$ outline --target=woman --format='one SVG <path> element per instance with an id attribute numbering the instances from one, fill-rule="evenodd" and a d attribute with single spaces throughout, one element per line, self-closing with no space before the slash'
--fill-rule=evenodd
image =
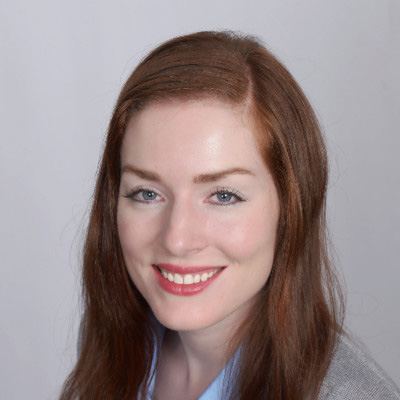
<path id="1" fill-rule="evenodd" d="M 110 125 L 98 178 L 85 246 L 83 275 L 85 306 L 79 359 L 63 390 L 62 399 L 273 399 L 400 398 L 394 386 L 380 373 L 373 372 L 369 361 L 342 333 L 341 296 L 327 255 L 325 225 L 325 201 L 327 182 L 326 150 L 315 115 L 303 93 L 287 70 L 254 39 L 228 33 L 202 32 L 171 40 L 157 48 L 144 59 L 128 79 L 118 99 Z M 358 377 L 372 384 L 379 382 L 379 396 L 370 397 L 370 385 L 359 386 Z M 340 373 L 355 360 L 356 369 L 344 379 Z"/>

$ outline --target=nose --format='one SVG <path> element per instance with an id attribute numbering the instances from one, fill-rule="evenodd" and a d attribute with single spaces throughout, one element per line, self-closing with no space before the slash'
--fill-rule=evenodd
<path id="1" fill-rule="evenodd" d="M 206 223 L 204 216 L 199 208 L 189 200 L 182 199 L 182 201 L 172 201 L 165 211 L 162 228 L 159 239 L 162 247 L 171 255 L 177 257 L 183 257 L 197 253 L 207 246 Z"/>

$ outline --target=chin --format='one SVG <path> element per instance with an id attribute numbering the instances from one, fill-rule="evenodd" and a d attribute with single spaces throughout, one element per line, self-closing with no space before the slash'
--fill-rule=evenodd
<path id="1" fill-rule="evenodd" d="M 162 325 L 171 330 L 178 331 L 190 331 L 201 330 L 213 325 L 218 321 L 212 318 L 209 314 L 196 317 L 194 317 L 194 313 L 192 312 L 185 315 L 180 314 L 172 316 L 173 312 L 167 312 L 163 310 L 159 313 L 158 310 L 152 310 L 156 318 Z"/>

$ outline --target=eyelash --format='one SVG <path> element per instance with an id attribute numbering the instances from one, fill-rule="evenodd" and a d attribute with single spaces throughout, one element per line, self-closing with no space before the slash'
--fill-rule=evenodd
<path id="1" fill-rule="evenodd" d="M 234 205 L 240 202 L 248 201 L 241 193 L 236 190 L 230 188 L 222 187 L 218 188 L 209 195 L 206 202 L 217 206 L 221 206 L 225 207 Z M 147 192 L 153 193 L 157 196 L 162 197 L 158 192 L 148 187 L 140 186 L 134 188 L 123 196 L 124 197 L 136 202 L 143 204 L 150 205 L 158 201 L 155 199 L 153 200 L 141 200 L 135 197 L 139 194 Z M 236 200 L 232 202 L 211 201 L 212 196 L 213 197 L 217 195 L 226 195 L 231 196 Z M 157 200 L 162 202 L 163 200 Z"/>
<path id="2" fill-rule="evenodd" d="M 138 194 L 147 192 L 152 193 L 153 193 L 158 196 L 161 196 L 158 192 L 150 188 L 142 186 L 139 186 L 134 188 L 122 197 L 124 197 L 130 199 L 133 201 L 143 204 L 149 205 L 155 202 L 156 200 L 141 200 L 134 197 L 138 195 Z M 159 201 L 164 201 L 162 200 L 157 200 Z"/>
<path id="3" fill-rule="evenodd" d="M 224 187 L 220 187 L 222 188 L 217 188 L 217 190 L 212 193 L 209 197 L 209 199 L 219 194 L 223 195 L 227 195 L 231 196 L 235 198 L 235 202 L 228 202 L 226 203 L 222 202 L 218 202 L 206 201 L 208 202 L 218 206 L 222 206 L 226 207 L 227 206 L 231 206 L 237 204 L 237 203 L 246 201 L 245 197 L 239 192 L 236 190 Z"/>

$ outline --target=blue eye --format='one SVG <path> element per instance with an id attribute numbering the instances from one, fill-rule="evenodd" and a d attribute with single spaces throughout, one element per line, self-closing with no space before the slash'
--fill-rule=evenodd
<path id="1" fill-rule="evenodd" d="M 220 188 L 222 189 L 219 189 L 211 195 L 208 201 L 210 203 L 215 205 L 226 206 L 234 205 L 240 202 L 246 201 L 242 195 L 238 192 L 234 190 L 224 188 Z"/>
<path id="2" fill-rule="evenodd" d="M 229 203 L 231 200 L 233 196 L 233 194 L 225 192 L 221 192 L 223 193 L 216 193 L 217 200 L 223 203 Z"/>
<path id="3" fill-rule="evenodd" d="M 146 201 L 155 200 L 157 198 L 157 194 L 153 191 L 146 191 L 144 190 L 140 192 L 142 199 Z"/>
<path id="4" fill-rule="evenodd" d="M 164 200 L 162 196 L 160 195 L 155 191 L 151 189 L 141 188 L 143 187 L 138 187 L 127 193 L 127 194 L 123 196 L 137 202 L 145 204 L 150 204 L 158 202 Z"/>

